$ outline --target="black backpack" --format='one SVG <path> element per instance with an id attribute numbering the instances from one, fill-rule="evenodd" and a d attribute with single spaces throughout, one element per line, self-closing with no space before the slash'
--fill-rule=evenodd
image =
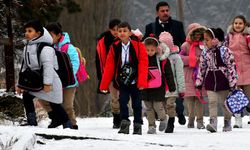
<path id="1" fill-rule="evenodd" d="M 54 71 L 56 71 L 58 75 L 61 80 L 63 88 L 64 87 L 66 87 L 70 85 L 74 85 L 75 84 L 75 80 L 72 65 L 69 56 L 67 53 L 56 50 L 53 46 L 47 43 L 43 43 L 43 42 L 38 45 L 37 54 L 39 57 L 41 53 L 41 52 L 44 47 L 44 46 L 48 46 L 53 48 L 57 57 L 58 65 L 58 69 Z"/>

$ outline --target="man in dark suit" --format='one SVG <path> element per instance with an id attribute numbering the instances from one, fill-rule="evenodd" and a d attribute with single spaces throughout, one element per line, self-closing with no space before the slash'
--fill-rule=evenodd
<path id="1" fill-rule="evenodd" d="M 147 37 L 152 33 L 156 36 L 158 37 L 159 36 L 161 32 L 165 31 L 170 33 L 173 37 L 174 44 L 180 47 L 184 42 L 186 38 L 182 22 L 172 19 L 170 15 L 170 7 L 168 3 L 163 1 L 161 2 L 159 2 L 156 6 L 156 14 L 157 16 L 155 22 L 149 23 L 151 24 L 146 25 L 145 32 L 145 36 L 144 34 L 143 40 Z M 178 122 L 182 125 L 184 125 L 186 122 L 185 116 L 183 115 L 184 109 L 183 101 L 183 97 L 178 97 L 176 100 L 176 111 L 178 119 Z"/>
<path id="2" fill-rule="evenodd" d="M 158 37 L 159 36 L 161 32 L 165 31 L 170 33 L 173 36 L 174 44 L 180 47 L 181 45 L 185 40 L 185 34 L 182 22 L 172 19 L 170 15 L 170 7 L 168 3 L 166 2 L 159 2 L 156 6 L 156 12 L 157 16 L 155 22 L 149 23 L 151 24 L 146 25 L 145 34 L 143 39 L 145 39 L 147 37 L 152 33 Z"/>

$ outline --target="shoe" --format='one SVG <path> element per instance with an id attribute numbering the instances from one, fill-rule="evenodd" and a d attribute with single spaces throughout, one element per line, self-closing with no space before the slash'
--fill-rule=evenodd
<path id="1" fill-rule="evenodd" d="M 141 128 L 142 124 L 140 123 L 134 123 L 133 134 L 143 135 L 142 134 L 142 129 Z"/>
<path id="2" fill-rule="evenodd" d="M 223 131 L 224 132 L 232 131 L 231 120 L 224 120 L 224 124 Z"/>
<path id="3" fill-rule="evenodd" d="M 70 120 L 68 120 L 68 121 L 62 124 L 63 125 L 63 129 L 67 128 L 72 129 L 72 124 Z"/>
<path id="4" fill-rule="evenodd" d="M 156 134 L 156 128 L 153 126 L 149 126 L 149 128 L 147 132 L 147 134 Z"/>
<path id="5" fill-rule="evenodd" d="M 72 129 L 78 130 L 78 125 L 72 125 Z"/>
<path id="6" fill-rule="evenodd" d="M 119 129 L 118 133 L 129 134 L 129 131 L 130 121 L 126 120 L 122 120 L 121 122 L 120 131 Z"/>
<path id="7" fill-rule="evenodd" d="M 175 117 L 170 117 L 168 121 L 167 127 L 165 131 L 165 133 L 173 133 L 174 129 L 174 127 Z"/>
<path id="8" fill-rule="evenodd" d="M 235 114 L 235 123 L 233 127 L 234 128 L 242 128 L 242 119 L 241 114 Z"/>
<path id="9" fill-rule="evenodd" d="M 19 126 L 37 126 L 36 114 L 37 113 L 34 112 L 26 114 L 27 119 L 27 123 L 22 124 Z"/>
<path id="10" fill-rule="evenodd" d="M 212 117 L 211 119 L 210 117 L 210 122 L 206 127 L 206 129 L 212 133 L 217 132 L 217 118 Z"/>
<path id="11" fill-rule="evenodd" d="M 121 125 L 121 121 L 120 114 L 117 114 L 113 113 L 113 129 L 119 129 Z"/>
<path id="12" fill-rule="evenodd" d="M 185 117 L 183 114 L 176 116 L 178 117 L 178 121 L 180 125 L 185 125 L 186 121 Z"/>
<path id="13" fill-rule="evenodd" d="M 62 123 L 62 122 L 58 120 L 52 119 L 51 123 L 48 125 L 48 128 L 55 128 L 63 124 Z"/>
<path id="14" fill-rule="evenodd" d="M 204 123 L 202 122 L 198 122 L 197 124 L 197 128 L 200 129 L 205 129 Z"/>
<path id="15" fill-rule="evenodd" d="M 167 128 L 168 122 L 168 115 L 165 120 L 160 121 L 159 130 L 159 131 L 163 131 Z"/>
<path id="16" fill-rule="evenodd" d="M 187 127 L 190 128 L 194 128 L 194 120 L 196 119 L 192 118 L 189 117 L 189 119 Z"/>

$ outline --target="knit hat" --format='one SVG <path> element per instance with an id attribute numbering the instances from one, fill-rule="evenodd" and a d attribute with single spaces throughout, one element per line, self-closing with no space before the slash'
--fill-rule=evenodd
<path id="1" fill-rule="evenodd" d="M 166 31 L 162 32 L 161 33 L 159 36 L 159 41 L 165 43 L 170 49 L 171 50 L 172 50 L 174 46 L 173 39 L 172 35 L 168 32 L 164 32 Z"/>

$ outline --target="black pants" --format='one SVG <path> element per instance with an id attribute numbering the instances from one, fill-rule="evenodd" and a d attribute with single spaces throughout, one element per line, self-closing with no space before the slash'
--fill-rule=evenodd
<path id="1" fill-rule="evenodd" d="M 176 98 L 176 110 L 177 116 L 181 115 L 185 115 L 182 113 L 184 112 L 184 108 L 183 101 L 184 99 L 180 97 Z"/>

